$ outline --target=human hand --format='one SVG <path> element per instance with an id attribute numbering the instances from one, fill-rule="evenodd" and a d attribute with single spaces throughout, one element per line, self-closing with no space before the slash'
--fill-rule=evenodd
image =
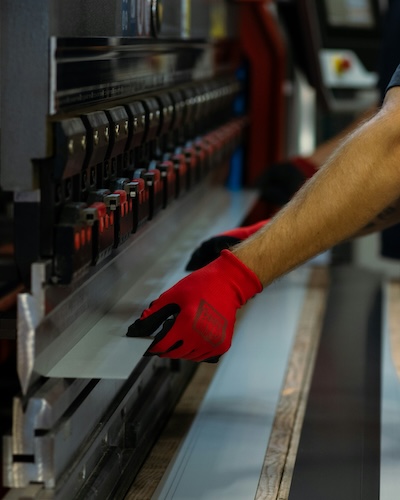
<path id="1" fill-rule="evenodd" d="M 232 229 L 215 236 L 203 242 L 192 254 L 186 266 L 186 271 L 193 271 L 201 268 L 218 258 L 222 250 L 231 248 L 235 245 L 246 239 L 257 231 L 269 222 L 269 219 L 268 219 L 249 226 Z"/>
<path id="2" fill-rule="evenodd" d="M 261 199 L 276 206 L 282 206 L 289 202 L 296 192 L 300 189 L 302 185 L 316 173 L 317 168 L 313 163 L 306 159 L 301 157 L 294 157 L 284 162 L 272 164 L 259 179 L 255 187 L 259 189 Z"/>
<path id="3" fill-rule="evenodd" d="M 262 286 L 257 276 L 228 250 L 223 250 L 220 257 L 210 264 L 184 278 L 154 301 L 128 329 L 127 337 L 147 337 L 155 334 L 153 341 L 146 354 L 177 359 L 185 359 L 199 362 L 202 361 L 217 362 L 220 356 L 230 348 L 232 339 L 237 310 L 256 294 L 262 291 Z"/>

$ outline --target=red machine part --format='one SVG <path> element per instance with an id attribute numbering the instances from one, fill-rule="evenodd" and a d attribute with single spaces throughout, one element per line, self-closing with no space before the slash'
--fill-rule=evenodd
<path id="1" fill-rule="evenodd" d="M 93 246 L 92 263 L 97 264 L 111 253 L 114 243 L 114 227 L 115 217 L 113 211 L 109 210 L 104 202 L 96 201 L 91 204 L 85 211 L 87 224 L 92 225 L 93 237 Z"/>
<path id="2" fill-rule="evenodd" d="M 129 196 L 132 202 L 133 229 L 131 230 L 134 232 L 144 223 L 148 220 L 149 216 L 149 191 L 147 187 L 143 178 L 133 178 L 131 182 L 127 185 L 130 191 Z"/>
<path id="3" fill-rule="evenodd" d="M 70 283 L 75 276 L 81 273 L 91 265 L 92 257 L 92 230 L 82 222 L 72 222 L 57 225 L 55 231 L 55 247 L 54 270 L 54 279 L 57 283 L 64 284 Z"/>
<path id="4" fill-rule="evenodd" d="M 248 63 L 249 79 L 249 100 L 248 107 L 249 131 L 245 178 L 246 184 L 252 184 L 260 175 L 262 171 L 272 163 L 282 159 L 284 142 L 284 118 L 285 112 L 283 87 L 285 75 L 286 55 L 284 43 L 278 24 L 274 16 L 272 0 L 237 0 L 239 9 L 240 29 L 240 51 Z"/>
<path id="5" fill-rule="evenodd" d="M 198 181 L 200 177 L 199 167 L 196 152 L 194 147 L 190 146 L 183 147 L 183 153 L 185 157 L 188 175 L 187 180 L 188 178 L 188 182 L 187 189 L 192 188 Z"/>
<path id="6" fill-rule="evenodd" d="M 171 160 L 174 166 L 175 172 L 175 179 L 176 183 L 175 188 L 176 197 L 178 197 L 185 193 L 188 188 L 188 169 L 184 155 L 180 153 L 176 153 L 171 156 Z"/>
<path id="7" fill-rule="evenodd" d="M 154 165 L 150 164 L 149 171 L 156 169 L 160 172 L 160 177 L 162 186 L 163 196 L 163 208 L 166 208 L 168 204 L 170 204 L 175 197 L 176 193 L 176 174 L 173 161 L 165 160 L 161 162 L 154 162 Z"/>
<path id="8" fill-rule="evenodd" d="M 116 247 L 120 244 L 127 240 L 130 235 L 133 231 L 133 217 L 132 213 L 133 209 L 133 203 L 132 199 L 127 197 L 126 191 L 121 189 L 114 191 L 114 195 L 118 196 L 118 203 L 115 208 L 116 217 L 115 222 L 115 229 L 114 246 Z"/>
<path id="9" fill-rule="evenodd" d="M 152 219 L 163 207 L 163 187 L 161 179 L 161 172 L 156 169 L 147 171 L 143 176 L 147 185 L 149 189 L 150 208 L 149 219 Z"/>

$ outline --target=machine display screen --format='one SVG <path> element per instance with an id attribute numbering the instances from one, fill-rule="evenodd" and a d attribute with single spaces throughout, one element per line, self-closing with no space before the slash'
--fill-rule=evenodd
<path id="1" fill-rule="evenodd" d="M 374 15 L 371 0 L 325 0 L 325 3 L 328 20 L 329 25 L 335 28 L 373 28 L 375 25 Z"/>

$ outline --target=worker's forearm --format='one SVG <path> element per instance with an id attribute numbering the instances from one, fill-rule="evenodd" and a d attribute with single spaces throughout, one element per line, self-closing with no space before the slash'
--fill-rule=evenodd
<path id="1" fill-rule="evenodd" d="M 390 103 L 373 118 L 354 133 L 319 171 L 298 193 L 286 207 L 264 228 L 234 249 L 234 254 L 256 273 L 260 280 L 265 285 L 317 254 L 354 235 L 400 196 L 400 122 L 399 111 L 400 95 L 397 88 L 394 106 Z"/>
<path id="2" fill-rule="evenodd" d="M 356 237 L 361 236 L 368 235 L 375 232 L 381 231 L 396 224 L 400 223 L 400 198 L 387 207 L 381 212 L 371 221 L 354 235 Z"/>

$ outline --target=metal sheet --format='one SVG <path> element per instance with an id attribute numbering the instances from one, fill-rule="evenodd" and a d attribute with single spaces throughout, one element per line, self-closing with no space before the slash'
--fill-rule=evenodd
<path id="1" fill-rule="evenodd" d="M 254 498 L 256 492 L 264 457 L 289 356 L 304 298 L 309 269 L 303 268 L 293 272 L 267 289 L 248 303 L 238 319 L 235 336 L 231 350 L 223 359 L 192 427 L 153 498 L 158 499 L 181 499 L 196 498 L 204 500 L 224 499 L 235 500 Z"/>
<path id="2" fill-rule="evenodd" d="M 106 379 L 125 379 L 129 377 L 133 369 L 138 363 L 151 343 L 151 339 L 130 339 L 125 336 L 126 330 L 126 325 L 120 323 L 117 315 L 111 318 L 108 317 L 92 330 L 82 339 L 53 367 L 48 365 L 45 360 L 38 360 L 38 372 L 46 377 L 63 378 Z"/>

